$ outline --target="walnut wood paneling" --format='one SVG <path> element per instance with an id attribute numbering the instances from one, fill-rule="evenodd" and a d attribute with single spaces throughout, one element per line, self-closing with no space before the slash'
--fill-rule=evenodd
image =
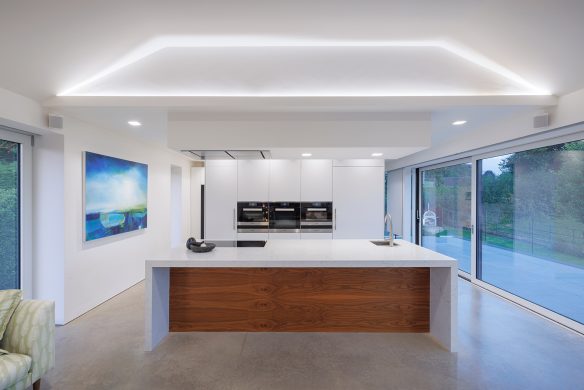
<path id="1" fill-rule="evenodd" d="M 172 268 L 170 274 L 170 331 L 239 331 L 388 332 L 429 332 L 429 268 Z"/>

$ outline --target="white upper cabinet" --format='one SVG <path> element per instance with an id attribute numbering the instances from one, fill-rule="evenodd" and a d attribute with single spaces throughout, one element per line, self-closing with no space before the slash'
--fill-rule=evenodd
<path id="1" fill-rule="evenodd" d="M 269 160 L 238 160 L 237 183 L 238 187 L 237 192 L 237 197 L 239 201 L 246 201 L 251 202 L 255 201 L 262 202 L 266 202 L 270 199 L 268 195 L 269 191 L 270 164 Z"/>
<path id="2" fill-rule="evenodd" d="M 236 231 L 237 182 L 237 162 L 234 160 L 208 160 L 205 165 L 205 239 L 212 240 L 235 240 L 237 236 Z"/>
<path id="3" fill-rule="evenodd" d="M 270 166 L 269 189 L 269 201 L 300 201 L 300 192 L 301 160 L 270 160 Z"/>
<path id="4" fill-rule="evenodd" d="M 334 166 L 333 171 L 333 237 L 343 239 L 382 239 L 384 232 L 384 167 L 366 166 Z"/>
<path id="5" fill-rule="evenodd" d="M 333 201 L 332 186 L 333 176 L 332 160 L 318 160 L 301 160 L 301 201 L 315 202 L 322 201 Z"/>

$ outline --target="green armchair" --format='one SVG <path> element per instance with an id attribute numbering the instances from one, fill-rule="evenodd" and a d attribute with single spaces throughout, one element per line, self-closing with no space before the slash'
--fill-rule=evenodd
<path id="1" fill-rule="evenodd" d="M 18 305 L 9 322 L 3 337 L 0 341 L 0 348 L 8 354 L 0 354 L 0 389 L 18 390 L 27 388 L 32 385 L 35 390 L 40 389 L 40 379 L 48 370 L 54 366 L 55 356 L 55 347 L 54 334 L 55 330 L 54 309 L 54 301 L 23 300 Z"/>

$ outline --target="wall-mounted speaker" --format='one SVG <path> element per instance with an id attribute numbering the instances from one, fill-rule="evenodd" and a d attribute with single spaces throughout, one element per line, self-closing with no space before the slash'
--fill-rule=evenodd
<path id="1" fill-rule="evenodd" d="M 63 129 L 64 121 L 64 120 L 63 116 L 54 114 L 49 114 L 48 117 L 48 126 L 49 128 L 58 129 Z"/>
<path id="2" fill-rule="evenodd" d="M 533 122 L 533 127 L 535 128 L 539 128 L 548 127 L 549 125 L 549 115 L 548 113 L 544 113 L 534 117 Z"/>

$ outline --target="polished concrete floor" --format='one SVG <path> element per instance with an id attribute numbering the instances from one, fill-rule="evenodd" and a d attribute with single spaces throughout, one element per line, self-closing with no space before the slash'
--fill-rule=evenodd
<path id="1" fill-rule="evenodd" d="M 154 352 L 144 353 L 144 284 L 139 284 L 65 326 L 58 328 L 56 334 L 56 366 L 43 380 L 43 389 L 358 389 L 584 389 L 584 337 L 538 316 L 460 279 L 459 288 L 459 330 L 460 352 L 452 354 L 442 349 L 425 335 L 403 334 L 291 333 L 172 333 Z"/>

